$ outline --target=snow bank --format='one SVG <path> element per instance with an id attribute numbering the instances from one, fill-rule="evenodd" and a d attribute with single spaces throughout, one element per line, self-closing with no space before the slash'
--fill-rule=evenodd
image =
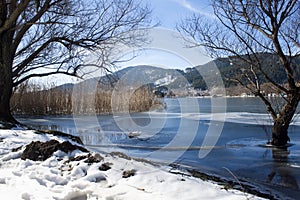
<path id="1" fill-rule="evenodd" d="M 234 190 L 225 190 L 222 186 L 209 182 L 205 182 L 196 178 L 168 173 L 171 168 L 164 166 L 157 166 L 147 162 L 137 161 L 130 158 L 120 153 L 108 154 L 108 155 L 93 153 L 84 153 L 78 150 L 68 153 L 60 151 L 55 152 L 51 157 L 44 161 L 40 161 L 22 160 L 21 157 L 26 145 L 33 141 L 39 141 L 44 142 L 53 139 L 62 142 L 68 139 L 46 134 L 37 134 L 31 130 L 0 130 L 0 187 L 1 199 L 110 199 L 202 199 L 226 199 L 230 200 L 239 199 L 259 199 L 257 197 Z M 87 162 L 88 156 L 93 156 L 99 158 L 94 162 Z"/>

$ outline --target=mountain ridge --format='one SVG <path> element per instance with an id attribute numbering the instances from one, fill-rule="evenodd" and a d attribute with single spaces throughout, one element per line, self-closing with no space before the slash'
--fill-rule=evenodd
<path id="1" fill-rule="evenodd" d="M 240 73 L 244 67 L 242 62 L 240 65 L 232 63 L 238 63 L 236 57 L 225 57 L 216 59 L 205 64 L 187 68 L 184 70 L 168 68 L 168 69 L 150 65 L 144 65 L 130 66 L 100 77 L 92 78 L 105 85 L 115 86 L 118 82 L 123 81 L 122 85 L 135 86 L 149 85 L 153 88 L 161 87 L 161 86 L 169 88 L 171 90 L 186 90 L 190 88 L 198 90 L 207 90 L 208 88 L 206 82 L 209 82 L 212 86 L 216 80 L 216 73 L 220 73 L 226 88 L 230 88 L 238 85 L 227 80 L 227 77 L 234 77 Z M 262 68 L 275 82 L 284 84 L 286 81 L 286 77 L 284 69 L 280 65 L 279 58 L 272 54 L 262 53 L 255 55 L 261 60 Z M 300 68 L 300 55 L 294 59 L 296 69 Z M 264 77 L 258 73 L 261 83 L 267 83 Z M 218 68 L 218 71 L 212 70 L 210 66 L 213 64 Z M 201 75 L 200 71 L 206 75 L 205 82 Z M 300 81 L 300 72 L 298 78 L 296 81 Z M 65 84 L 65 86 L 70 87 L 70 84 Z M 87 82 L 92 80 L 89 79 L 84 81 Z M 64 86 L 58 86 L 61 88 Z"/>

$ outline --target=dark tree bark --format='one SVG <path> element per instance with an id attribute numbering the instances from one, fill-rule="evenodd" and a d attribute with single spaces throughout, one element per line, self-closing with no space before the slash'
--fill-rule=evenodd
<path id="1" fill-rule="evenodd" d="M 11 122 L 16 122 L 11 114 L 10 107 L 10 99 L 12 95 L 12 82 L 10 78 L 9 80 L 9 70 L 5 69 L 5 64 L 2 64 L 1 62 L 0 67 L 1 78 L 0 81 L 0 121 Z"/>
<path id="2" fill-rule="evenodd" d="M 10 109 L 10 99 L 12 95 L 13 88 L 12 71 L 12 65 L 13 59 L 11 55 L 10 54 L 11 49 L 10 51 L 11 44 L 7 41 L 11 40 L 11 33 L 7 32 L 0 35 L 0 78 L 0 120 L 2 121 L 9 122 L 13 122 L 15 123 L 16 121 L 12 115 Z"/>
<path id="3" fill-rule="evenodd" d="M 287 144 L 290 140 L 288 136 L 288 129 L 290 124 L 292 120 L 300 100 L 300 95 L 299 91 L 289 97 L 290 101 L 287 102 L 274 121 L 274 123 L 272 129 L 272 139 L 271 144 L 275 145 L 276 146 L 283 146 Z"/>

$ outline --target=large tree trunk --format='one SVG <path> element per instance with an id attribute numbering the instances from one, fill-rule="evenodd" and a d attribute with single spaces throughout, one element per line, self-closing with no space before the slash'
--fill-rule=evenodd
<path id="1" fill-rule="evenodd" d="M 0 72 L 1 76 L 0 81 L 0 119 L 1 121 L 12 122 L 16 122 L 11 114 L 10 105 L 10 99 L 12 95 L 12 80 L 10 76 L 7 68 L 4 64 L 0 62 Z"/>
<path id="2" fill-rule="evenodd" d="M 12 95 L 13 86 L 12 71 L 12 66 L 13 62 L 12 53 L 10 49 L 10 45 L 7 34 L 3 34 L 1 35 L 0 36 L 0 119 L 1 121 L 10 122 L 16 123 L 17 122 L 14 118 L 11 113 L 10 106 L 10 99 Z"/>
<path id="3" fill-rule="evenodd" d="M 4 76 L 1 76 L 0 85 L 0 121 L 9 122 L 14 122 L 15 124 L 16 120 L 13 117 L 11 113 L 10 107 L 11 89 L 9 89 L 10 86 L 5 85 L 5 83 L 2 78 Z M 1 69 L 0 72 L 1 74 Z"/>
<path id="4" fill-rule="evenodd" d="M 272 140 L 271 144 L 277 146 L 283 146 L 287 144 L 290 139 L 289 140 L 288 133 L 288 129 L 290 124 L 297 109 L 297 108 L 300 98 L 299 90 L 293 94 L 292 93 L 288 101 L 279 114 L 277 118 L 274 122 L 274 124 L 272 130 Z"/>

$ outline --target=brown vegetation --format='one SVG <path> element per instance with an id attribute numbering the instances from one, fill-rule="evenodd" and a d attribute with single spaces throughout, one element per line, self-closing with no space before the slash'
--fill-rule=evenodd
<path id="1" fill-rule="evenodd" d="M 50 115 L 87 114 L 103 114 L 115 112 L 140 112 L 150 110 L 154 104 L 159 104 L 158 100 L 155 100 L 152 91 L 147 87 L 142 87 L 132 91 L 128 88 L 124 88 L 113 93 L 111 88 L 99 86 L 92 90 L 88 85 L 83 83 L 73 87 L 63 89 L 59 87 L 48 89 L 44 86 L 26 83 L 21 85 L 15 92 L 11 100 L 11 106 L 13 114 L 26 115 Z M 113 105 L 112 104 L 112 98 L 114 98 Z"/>

